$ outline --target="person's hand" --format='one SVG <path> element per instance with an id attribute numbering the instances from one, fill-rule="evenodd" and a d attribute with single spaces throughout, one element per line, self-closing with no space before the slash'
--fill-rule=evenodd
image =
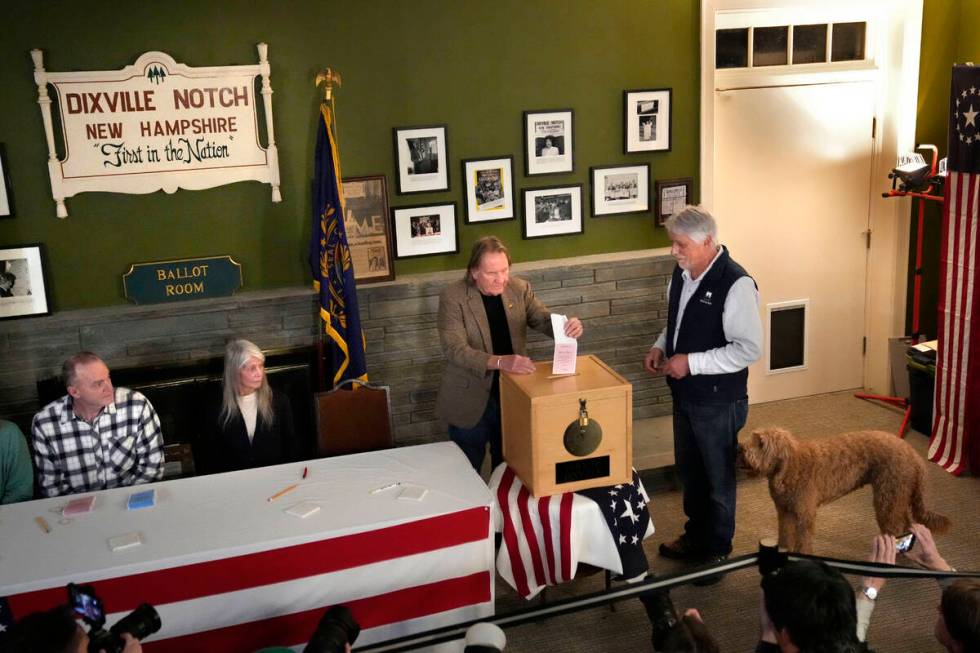
<path id="1" fill-rule="evenodd" d="M 530 358 L 518 355 L 499 356 L 498 369 L 509 373 L 518 374 L 530 374 L 534 372 L 536 368 Z"/>
<path id="2" fill-rule="evenodd" d="M 760 591 L 760 640 L 765 642 L 774 644 L 778 643 L 774 626 L 766 609 L 764 593 Z"/>
<path id="3" fill-rule="evenodd" d="M 868 558 L 870 562 L 880 563 L 894 565 L 896 560 L 896 541 L 895 537 L 889 534 L 880 534 L 873 539 L 871 552 Z M 883 578 L 877 577 L 863 577 L 861 580 L 861 586 L 866 587 L 871 587 L 878 591 L 882 589 L 887 581 Z"/>
<path id="4" fill-rule="evenodd" d="M 699 612 L 696 608 L 688 608 L 683 615 L 685 617 L 690 617 L 694 619 L 703 623 L 703 619 Z"/>
<path id="5" fill-rule="evenodd" d="M 657 347 L 652 347 L 647 354 L 644 360 L 644 366 L 647 371 L 655 375 L 662 375 L 663 373 L 662 367 L 664 359 L 664 351 Z"/>
<path id="6" fill-rule="evenodd" d="M 564 331 L 566 336 L 578 339 L 584 332 L 584 327 L 579 319 L 574 317 L 568 319 L 565 325 Z"/>
<path id="7" fill-rule="evenodd" d="M 690 370 L 688 362 L 688 354 L 675 354 L 664 364 L 662 369 L 663 373 L 675 379 L 680 379 L 690 374 Z"/>
<path id="8" fill-rule="evenodd" d="M 939 553 L 931 532 L 927 527 L 921 524 L 912 524 L 909 531 L 914 534 L 916 539 L 914 544 L 910 550 L 904 554 L 906 558 L 926 568 L 938 571 L 948 571 L 952 568 L 942 557 Z"/>

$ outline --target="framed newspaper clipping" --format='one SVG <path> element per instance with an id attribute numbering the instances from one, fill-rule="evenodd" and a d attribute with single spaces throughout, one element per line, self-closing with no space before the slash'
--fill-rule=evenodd
<path id="1" fill-rule="evenodd" d="M 502 155 L 488 158 L 464 160 L 462 166 L 464 193 L 465 219 L 466 224 L 515 219 L 512 155 Z"/>
<path id="2" fill-rule="evenodd" d="M 565 173 L 574 171 L 573 109 L 557 109 L 559 110 L 524 111 L 525 159 L 527 176 Z"/>
<path id="3" fill-rule="evenodd" d="M 650 193 L 649 183 L 650 173 L 650 164 L 626 165 L 591 167 L 592 215 L 596 217 L 618 214 L 640 213 L 649 211 Z"/>
<path id="4" fill-rule="evenodd" d="M 395 276 L 392 260 L 392 243 L 388 220 L 388 201 L 385 175 L 346 178 L 342 181 L 346 208 L 344 221 L 356 282 L 360 284 L 392 280 Z"/>
<path id="5" fill-rule="evenodd" d="M 667 151 L 671 149 L 671 130 L 672 88 L 662 89 L 630 90 L 624 91 L 624 153 L 656 151 Z"/>
<path id="6" fill-rule="evenodd" d="M 692 195 L 693 177 L 666 180 L 659 180 L 655 181 L 656 205 L 656 226 L 663 226 L 666 219 L 686 206 L 694 202 Z"/>
<path id="7" fill-rule="evenodd" d="M 13 196 L 12 186 L 8 169 L 8 163 L 6 158 L 5 145 L 0 142 L 0 218 L 13 217 L 14 213 Z"/>
<path id="8" fill-rule="evenodd" d="M 447 190 L 450 186 L 448 164 L 447 125 L 437 125 L 402 127 L 393 129 L 393 135 L 396 165 L 396 187 L 398 195 Z"/>
<path id="9" fill-rule="evenodd" d="M 30 244 L 0 248 L 0 320 L 23 317 L 47 315 L 51 313 L 46 292 L 44 262 L 44 249 L 40 243 Z"/>
<path id="10" fill-rule="evenodd" d="M 398 207 L 391 210 L 394 236 L 394 247 L 396 258 L 401 259 L 440 254 L 456 253 L 460 250 L 456 219 L 456 202 L 449 202 L 426 205 Z"/>
<path id="11" fill-rule="evenodd" d="M 523 189 L 524 207 L 523 239 L 526 239 L 584 233 L 581 204 L 582 184 L 570 185 Z"/>

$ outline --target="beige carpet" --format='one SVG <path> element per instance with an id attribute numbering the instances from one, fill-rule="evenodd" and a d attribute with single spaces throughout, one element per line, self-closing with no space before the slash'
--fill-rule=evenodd
<path id="1" fill-rule="evenodd" d="M 507 630 L 509 653 L 556 651 L 587 652 L 651 651 L 648 620 L 637 600 L 617 604 L 615 612 L 607 608 L 593 609 Z M 897 432 L 903 414 L 898 409 L 857 399 L 847 392 L 752 406 L 744 436 L 757 427 L 774 423 L 805 437 L 828 435 L 848 430 L 875 429 Z M 697 607 L 706 622 L 726 653 L 752 651 L 758 639 L 759 576 L 755 568 L 732 573 L 716 586 L 701 588 L 686 586 L 672 592 L 677 608 Z M 924 652 L 943 651 L 932 635 L 939 595 L 938 586 L 931 580 L 890 581 L 880 596 L 869 633 L 869 643 L 876 652 Z M 956 568 L 980 570 L 980 522 L 980 478 L 953 478 L 934 464 L 928 463 L 929 506 L 953 517 L 953 531 L 936 539 L 942 555 Z M 869 488 L 865 488 L 823 508 L 818 517 L 815 553 L 832 557 L 865 559 L 876 531 Z M 764 479 L 744 479 L 739 481 L 735 555 L 756 552 L 759 539 L 776 535 L 776 518 Z M 652 570 L 663 575 L 683 567 L 657 556 L 657 545 L 678 535 L 684 522 L 679 491 L 666 489 L 652 495 L 650 509 L 658 532 L 645 543 Z M 603 589 L 601 573 L 547 591 L 548 602 Z M 529 606 L 509 586 L 497 579 L 497 613 L 503 614 Z M 928 438 L 912 430 L 906 439 L 924 456 Z"/>

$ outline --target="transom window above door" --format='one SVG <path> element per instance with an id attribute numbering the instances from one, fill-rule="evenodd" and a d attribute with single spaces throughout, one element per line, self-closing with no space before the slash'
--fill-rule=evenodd
<path id="1" fill-rule="evenodd" d="M 863 62 L 868 59 L 867 46 L 867 21 L 852 21 L 848 22 L 752 26 L 717 29 L 715 33 L 715 59 L 716 69 L 733 69 L 746 68 L 808 66 L 846 62 Z"/>

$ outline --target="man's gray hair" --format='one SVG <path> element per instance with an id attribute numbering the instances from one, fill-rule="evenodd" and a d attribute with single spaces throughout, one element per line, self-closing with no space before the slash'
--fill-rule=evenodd
<path id="1" fill-rule="evenodd" d="M 63 362 L 61 377 L 66 389 L 75 383 L 77 376 L 77 366 L 95 362 L 103 362 L 99 356 L 90 351 L 80 351 L 70 357 Z"/>
<path id="2" fill-rule="evenodd" d="M 699 244 L 704 242 L 706 238 L 710 238 L 713 243 L 717 243 L 717 224 L 712 215 L 703 207 L 692 205 L 688 205 L 668 218 L 664 224 L 669 233 L 687 236 Z"/>

